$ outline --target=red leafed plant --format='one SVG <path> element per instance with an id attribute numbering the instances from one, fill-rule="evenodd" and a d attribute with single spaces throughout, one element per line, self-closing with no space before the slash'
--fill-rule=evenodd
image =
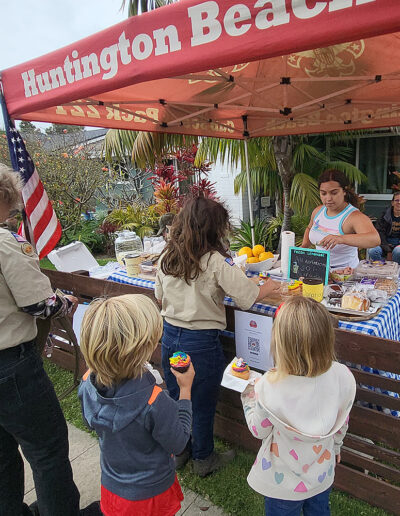
<path id="1" fill-rule="evenodd" d="M 197 147 L 194 145 L 189 148 L 180 148 L 174 155 L 178 165 L 177 169 L 174 165 L 161 164 L 156 166 L 155 170 L 151 171 L 152 175 L 149 178 L 153 185 L 157 212 L 161 215 L 168 212 L 177 213 L 185 200 L 188 196 L 195 197 L 201 196 L 216 199 L 216 195 L 215 184 L 206 179 L 211 168 L 211 163 L 207 161 L 202 162 L 199 166 L 194 165 L 197 151 Z"/>

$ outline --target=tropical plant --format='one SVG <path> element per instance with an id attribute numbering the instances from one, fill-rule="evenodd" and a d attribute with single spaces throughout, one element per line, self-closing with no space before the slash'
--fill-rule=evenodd
<path id="1" fill-rule="evenodd" d="M 351 182 L 362 182 L 367 179 L 358 168 L 342 159 L 351 153 L 348 147 L 337 144 L 329 149 L 329 153 L 324 149 L 322 136 L 277 136 L 269 138 L 256 138 L 248 140 L 249 169 L 253 190 L 263 194 L 275 196 L 278 201 L 278 214 L 282 209 L 284 216 L 282 230 L 289 230 L 293 213 L 309 214 L 312 209 L 320 202 L 317 183 L 317 178 L 322 171 L 332 167 L 343 171 Z M 236 168 L 239 164 L 242 170 L 235 182 L 236 191 L 247 187 L 247 176 L 245 172 L 245 161 L 244 142 L 239 140 L 204 138 L 200 144 L 196 160 L 210 159 L 214 161 L 219 157 L 222 162 L 227 161 Z"/>
<path id="2" fill-rule="evenodd" d="M 142 13 L 151 11 L 159 7 L 172 3 L 177 0 L 122 0 L 121 10 L 124 10 L 127 5 L 128 9 L 128 17 L 135 16 Z"/>
<path id="3" fill-rule="evenodd" d="M 233 228 L 231 236 L 230 248 L 234 251 L 236 251 L 245 246 L 253 247 L 252 242 L 251 225 L 249 222 L 241 221 L 239 227 Z M 266 221 L 261 219 L 256 218 L 254 221 L 254 225 L 255 243 L 260 244 L 269 249 L 272 248 L 268 246 L 268 229 Z"/>
<path id="4" fill-rule="evenodd" d="M 158 227 L 158 222 L 159 218 L 156 209 L 154 205 L 147 206 L 143 204 L 137 203 L 125 208 L 117 209 L 113 210 L 105 219 L 105 222 L 110 223 L 115 225 L 117 229 L 127 229 L 135 231 L 140 238 L 144 238 L 146 236 L 152 235 Z"/>
<path id="5" fill-rule="evenodd" d="M 114 247 L 116 232 L 119 228 L 118 228 L 117 224 L 107 221 L 104 216 L 99 220 L 100 226 L 96 229 L 99 234 L 103 235 L 104 241 L 104 246 L 105 254 L 112 255 L 114 251 Z"/>
<path id="6" fill-rule="evenodd" d="M 64 230 L 59 245 L 62 246 L 66 245 L 74 241 L 80 241 L 86 245 L 92 253 L 99 253 L 104 252 L 105 242 L 104 235 L 98 232 L 99 226 L 99 221 L 95 220 L 90 221 L 82 221 L 74 226 L 66 230 Z"/>
<path id="7" fill-rule="evenodd" d="M 283 221 L 283 212 L 274 217 L 269 217 L 266 222 L 267 228 L 267 233 L 266 246 L 270 249 L 278 250 L 280 237 Z M 309 215 L 293 215 L 291 218 L 291 226 L 292 230 L 295 234 L 295 245 L 300 246 L 302 242 L 304 233 L 307 226 L 309 222 Z"/>

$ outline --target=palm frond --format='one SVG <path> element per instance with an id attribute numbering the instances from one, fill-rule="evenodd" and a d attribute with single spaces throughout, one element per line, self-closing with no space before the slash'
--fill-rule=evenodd
<path id="1" fill-rule="evenodd" d="M 320 202 L 318 186 L 317 181 L 306 173 L 299 173 L 294 176 L 291 188 L 290 197 L 290 205 L 294 212 L 309 214 Z"/>
<path id="2" fill-rule="evenodd" d="M 316 162 L 323 163 L 326 161 L 326 157 L 316 147 L 311 144 L 302 141 L 296 145 L 293 152 L 293 168 L 298 172 L 307 172 L 313 169 Z"/>
<path id="3" fill-rule="evenodd" d="M 108 162 L 112 162 L 114 160 L 121 160 L 125 159 L 131 155 L 133 145 L 139 133 L 135 131 L 131 131 L 115 129 L 111 129 L 107 131 L 103 144 L 102 151 L 103 155 Z"/>
<path id="4" fill-rule="evenodd" d="M 245 158 L 245 142 L 241 140 L 210 138 L 203 138 L 200 143 L 197 155 L 195 160 L 209 160 L 214 162 L 220 159 L 223 164 L 227 163 L 234 168 L 240 166 L 244 170 L 246 165 Z M 276 165 L 271 138 L 253 138 L 248 141 L 248 146 L 249 168 L 262 167 L 276 170 Z"/>
<path id="5" fill-rule="evenodd" d="M 240 227 L 234 228 L 232 234 L 232 240 L 230 246 L 232 250 L 236 251 L 245 246 L 252 247 L 252 241 L 251 226 L 249 222 L 241 221 Z M 265 247 L 267 240 L 267 226 L 266 221 L 256 218 L 254 221 L 254 226 L 255 242 L 264 246 Z"/>
<path id="6" fill-rule="evenodd" d="M 127 4 L 128 8 L 128 17 L 135 16 L 142 13 L 151 11 L 159 7 L 173 3 L 177 0 L 122 0 L 121 9 L 119 10 L 123 11 Z"/>
<path id="7" fill-rule="evenodd" d="M 250 170 L 250 175 L 252 190 L 254 192 L 258 192 L 264 195 L 280 195 L 282 191 L 282 184 L 277 171 L 259 167 L 257 167 Z M 241 191 L 244 191 L 247 187 L 247 175 L 245 170 L 242 170 L 234 179 L 234 193 L 237 194 Z"/>
<path id="8" fill-rule="evenodd" d="M 362 183 L 367 182 L 367 177 L 355 166 L 349 163 L 342 161 L 328 161 L 325 166 L 325 170 L 330 169 L 330 168 L 339 170 L 343 172 L 351 183 Z"/>

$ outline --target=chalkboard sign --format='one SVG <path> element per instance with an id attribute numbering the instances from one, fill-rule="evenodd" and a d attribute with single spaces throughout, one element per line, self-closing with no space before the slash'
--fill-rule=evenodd
<path id="1" fill-rule="evenodd" d="M 326 286 L 328 282 L 329 270 L 329 260 L 330 254 L 328 251 L 295 247 L 290 247 L 289 252 L 289 265 L 288 269 L 289 271 L 288 275 L 290 279 L 299 279 L 300 277 L 309 278 L 314 278 L 322 280 Z"/>

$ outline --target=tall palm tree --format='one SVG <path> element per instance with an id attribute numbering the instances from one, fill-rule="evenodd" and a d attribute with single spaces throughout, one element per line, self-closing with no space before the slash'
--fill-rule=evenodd
<path id="1" fill-rule="evenodd" d="M 128 17 L 135 16 L 142 13 L 151 11 L 159 7 L 170 4 L 175 2 L 177 0 L 122 0 L 121 9 L 123 11 L 127 5 L 128 13 Z"/>

